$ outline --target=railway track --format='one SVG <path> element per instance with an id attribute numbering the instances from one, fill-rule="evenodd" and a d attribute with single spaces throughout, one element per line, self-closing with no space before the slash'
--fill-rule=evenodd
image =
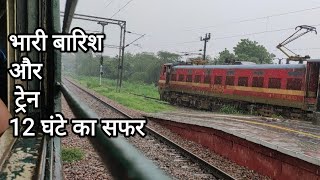
<path id="1" fill-rule="evenodd" d="M 159 141 L 174 149 L 180 153 L 182 157 L 186 158 L 193 162 L 194 163 L 198 164 L 202 169 L 205 172 L 212 175 L 214 179 L 236 179 L 231 176 L 218 168 L 209 163 L 203 159 L 172 141 L 167 138 L 159 133 L 155 130 L 150 127 L 146 126 L 145 129 L 146 133 Z M 120 118 L 134 119 L 130 115 L 123 111 L 104 101 L 89 92 L 68 79 L 65 78 L 64 81 L 69 83 L 80 90 L 88 95 L 103 105 L 103 106 L 111 109 L 119 115 L 122 117 Z"/>
<path id="2" fill-rule="evenodd" d="M 170 103 L 163 101 L 158 98 L 151 97 L 139 94 L 133 93 L 128 93 L 135 96 L 142 97 L 146 99 L 150 99 L 160 103 L 163 104 L 170 104 Z"/>

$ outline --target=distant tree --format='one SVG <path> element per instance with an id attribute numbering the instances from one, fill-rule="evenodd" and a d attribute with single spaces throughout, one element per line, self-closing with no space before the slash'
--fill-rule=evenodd
<path id="1" fill-rule="evenodd" d="M 118 67 L 119 61 L 118 57 L 114 57 L 104 56 L 103 71 L 103 77 L 110 79 L 116 79 L 118 74 Z M 125 65 L 127 63 L 124 63 L 124 67 Z M 100 58 L 99 56 L 98 59 Z M 126 62 L 125 60 L 124 62 Z"/>
<path id="2" fill-rule="evenodd" d="M 214 58 L 214 64 L 224 64 L 229 61 L 235 60 L 236 58 L 236 56 L 227 49 L 225 48 L 226 49 L 218 54 L 220 55 L 216 58 Z"/>
<path id="3" fill-rule="evenodd" d="M 126 54 L 124 67 L 125 73 L 124 78 L 133 81 L 138 81 L 150 84 L 152 83 L 156 83 L 158 81 L 158 77 L 160 73 L 161 63 L 159 58 L 153 53 L 150 53 L 145 52 L 141 53 L 138 53 L 134 55 L 130 54 Z"/>
<path id="4" fill-rule="evenodd" d="M 93 76 L 99 75 L 99 70 L 100 68 L 99 61 L 98 59 L 93 57 L 91 52 L 86 53 L 82 52 L 78 52 L 76 55 L 76 61 L 75 59 L 76 68 L 76 72 L 78 75 L 82 75 Z"/>
<path id="5" fill-rule="evenodd" d="M 178 61 L 181 59 L 180 55 L 173 53 L 161 51 L 156 54 L 145 52 L 134 54 L 126 53 L 124 57 L 123 72 L 123 79 L 136 82 L 141 82 L 149 84 L 157 84 L 159 77 L 161 68 L 164 63 L 170 63 Z M 75 70 L 78 75 L 94 76 L 98 77 L 100 68 L 100 56 L 94 57 L 93 58 L 92 53 L 88 53 L 78 52 L 74 58 L 74 62 L 70 62 L 66 60 L 66 67 L 70 66 L 75 63 Z M 118 69 L 119 57 L 112 57 L 104 56 L 103 75 L 104 78 L 113 79 L 118 79 Z"/>
<path id="6" fill-rule="evenodd" d="M 178 54 L 168 52 L 164 51 L 159 51 L 157 54 L 157 55 L 162 63 L 170 63 L 178 61 L 181 59 L 181 56 Z"/>
<path id="7" fill-rule="evenodd" d="M 254 62 L 258 64 L 268 64 L 272 63 L 272 59 L 276 56 L 273 54 L 268 52 L 266 48 L 263 46 L 258 44 L 258 42 L 249 40 L 250 39 L 241 39 L 241 40 L 234 49 L 234 52 L 237 58 L 238 59 L 242 61 L 249 61 Z"/>
<path id="8" fill-rule="evenodd" d="M 63 72 L 74 73 L 75 73 L 76 69 L 76 55 L 72 53 L 62 53 L 62 66 Z"/>

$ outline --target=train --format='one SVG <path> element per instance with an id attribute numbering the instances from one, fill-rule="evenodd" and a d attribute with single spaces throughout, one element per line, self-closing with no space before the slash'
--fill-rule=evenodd
<path id="1" fill-rule="evenodd" d="M 295 118 L 313 118 L 313 113 L 319 111 L 319 72 L 320 60 L 308 60 L 302 64 L 260 64 L 238 65 L 194 65 L 167 63 L 162 66 L 159 82 L 159 87 L 160 99 L 171 103 L 185 106 L 208 110 L 214 110 L 220 108 L 224 105 L 230 105 L 266 116 L 278 115 Z"/>

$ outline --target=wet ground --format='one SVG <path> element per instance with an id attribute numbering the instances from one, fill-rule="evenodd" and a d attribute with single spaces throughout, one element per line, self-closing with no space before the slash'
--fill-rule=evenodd
<path id="1" fill-rule="evenodd" d="M 214 128 L 229 133 L 256 143 L 258 143 L 281 152 L 317 165 L 320 165 L 320 126 L 314 125 L 311 122 L 295 120 L 268 118 L 255 116 L 239 115 L 227 115 L 187 109 L 181 109 L 174 112 L 147 114 L 151 116 L 174 121 Z"/>

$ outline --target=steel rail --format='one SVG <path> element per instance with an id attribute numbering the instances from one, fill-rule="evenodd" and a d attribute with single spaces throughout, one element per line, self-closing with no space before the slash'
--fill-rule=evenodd
<path id="1" fill-rule="evenodd" d="M 122 137 L 112 138 L 108 138 L 102 130 L 101 125 L 96 125 L 96 137 L 89 138 L 105 165 L 108 166 L 111 173 L 116 179 L 135 179 L 150 180 L 148 179 L 163 180 L 170 179 L 149 160 L 145 157 Z M 92 111 L 89 107 L 84 104 L 63 84 L 61 86 L 61 90 L 65 97 L 70 107 L 74 113 L 76 117 L 87 118 L 93 119 L 98 117 L 98 115 Z"/>
<path id="2" fill-rule="evenodd" d="M 135 96 L 142 97 L 144 97 L 146 99 L 150 99 L 158 102 L 164 104 L 170 104 L 170 103 L 163 101 L 159 100 L 161 99 L 156 98 L 143 95 L 134 93 L 128 93 L 131 94 Z"/>
<path id="3" fill-rule="evenodd" d="M 211 164 L 200 157 L 182 147 L 174 142 L 163 136 L 155 130 L 149 127 L 148 126 L 146 130 L 147 132 L 147 133 L 164 143 L 176 149 L 180 152 L 185 156 L 189 158 L 193 161 L 199 164 L 208 172 L 213 174 L 216 178 L 221 179 L 228 180 L 232 180 L 236 179 L 222 170 L 212 165 Z"/>
<path id="4" fill-rule="evenodd" d="M 67 81 L 90 96 L 104 105 L 111 108 L 111 109 L 115 111 L 119 114 L 125 117 L 126 118 L 133 119 L 133 117 L 132 117 L 126 113 L 120 110 L 114 106 L 110 104 L 109 104 L 102 100 L 98 97 L 94 95 L 78 85 L 66 78 L 63 78 Z"/>
<path id="5" fill-rule="evenodd" d="M 185 156 L 189 158 L 193 161 L 197 163 L 204 168 L 204 169 L 213 174 L 216 178 L 221 179 L 230 180 L 234 180 L 235 178 L 218 168 L 209 163 L 200 157 L 182 147 L 176 143 L 170 140 L 151 128 L 146 126 L 145 129 L 148 134 L 152 136 L 173 148 L 178 150 L 180 152 Z M 67 79 L 68 83 L 69 82 L 81 90 L 85 92 L 95 99 L 99 100 L 100 102 L 108 107 L 112 107 L 112 109 L 125 116 L 130 119 L 132 119 L 132 117 L 124 112 L 109 104 L 107 102 L 103 101 L 83 88 Z"/>

